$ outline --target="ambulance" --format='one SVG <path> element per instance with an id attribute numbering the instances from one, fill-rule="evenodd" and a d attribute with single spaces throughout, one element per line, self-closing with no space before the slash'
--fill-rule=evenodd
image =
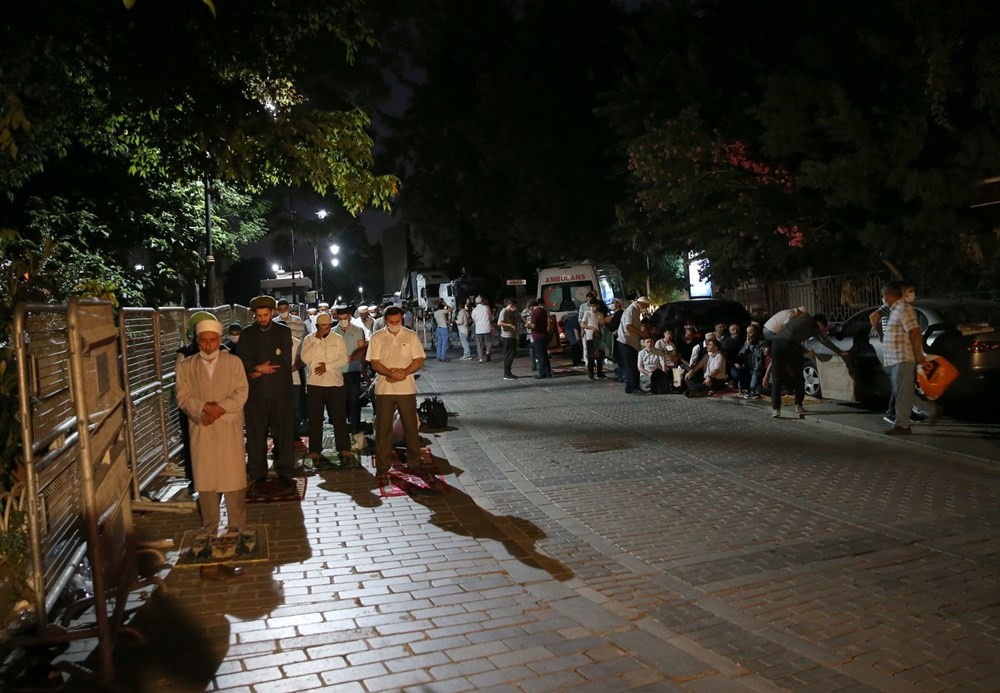
<path id="1" fill-rule="evenodd" d="M 568 261 L 559 265 L 539 269 L 537 297 L 548 311 L 556 316 L 559 322 L 568 313 L 578 311 L 580 305 L 586 301 L 586 294 L 593 289 L 609 306 L 615 297 L 625 300 L 625 290 L 622 274 L 614 265 L 586 260 Z"/>

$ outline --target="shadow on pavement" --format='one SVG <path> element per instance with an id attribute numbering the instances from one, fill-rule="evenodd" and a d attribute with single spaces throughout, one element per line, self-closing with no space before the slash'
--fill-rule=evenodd
<path id="1" fill-rule="evenodd" d="M 467 536 L 478 540 L 489 539 L 499 542 L 511 557 L 528 567 L 544 571 L 557 580 L 566 581 L 575 576 L 568 567 L 559 561 L 540 553 L 536 548 L 536 543 L 546 537 L 545 533 L 530 521 L 511 515 L 498 516 L 479 507 L 472 498 L 462 491 L 453 487 L 442 495 L 417 495 L 412 497 L 413 501 L 422 505 L 431 511 L 430 522 L 441 529 L 460 536 Z"/>

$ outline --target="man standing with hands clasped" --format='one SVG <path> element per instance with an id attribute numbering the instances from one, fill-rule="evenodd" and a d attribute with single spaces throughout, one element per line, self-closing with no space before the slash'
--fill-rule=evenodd
<path id="1" fill-rule="evenodd" d="M 195 329 L 199 352 L 181 362 L 176 371 L 177 399 L 178 405 L 186 417 L 190 437 L 195 491 L 199 492 L 199 505 L 203 522 L 202 533 L 211 539 L 217 535 L 220 522 L 220 500 L 224 494 L 228 518 L 228 532 L 238 532 L 246 529 L 245 495 L 247 484 L 244 462 L 243 410 L 248 394 L 248 384 L 243 365 L 239 358 L 220 348 L 223 325 L 215 319 L 206 319 L 197 323 Z"/>
<path id="2" fill-rule="evenodd" d="M 332 330 L 332 316 L 328 313 L 321 313 L 316 318 L 316 332 L 307 336 L 302 344 L 301 359 L 305 365 L 307 374 L 307 405 L 309 428 L 309 457 L 320 470 L 330 463 L 322 454 L 323 446 L 323 426 L 324 412 L 328 415 L 334 429 L 335 445 L 342 463 L 351 459 L 351 446 L 347 427 L 346 396 L 342 368 L 347 365 L 349 356 L 344 338 Z"/>
<path id="3" fill-rule="evenodd" d="M 405 437 L 408 463 L 415 464 L 421 459 L 421 453 L 414 373 L 424 366 L 425 352 L 415 332 L 403 327 L 403 309 L 395 306 L 386 309 L 384 315 L 386 327 L 373 333 L 368 345 L 367 359 L 377 375 L 375 382 L 375 462 L 377 475 L 385 476 L 392 464 L 394 413 L 398 410 Z"/>
<path id="4" fill-rule="evenodd" d="M 273 320 L 276 301 L 272 296 L 257 296 L 250 303 L 255 322 L 243 330 L 240 343 L 240 351 L 250 388 L 245 410 L 246 426 L 247 472 L 251 480 L 258 486 L 266 482 L 268 473 L 267 456 L 267 440 L 269 431 L 273 441 L 274 466 L 283 485 L 292 485 L 291 475 L 294 467 L 293 440 L 295 436 L 292 376 L 292 333 L 288 327 Z"/>

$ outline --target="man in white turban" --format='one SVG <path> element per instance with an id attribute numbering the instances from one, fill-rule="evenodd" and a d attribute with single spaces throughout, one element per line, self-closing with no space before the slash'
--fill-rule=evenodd
<path id="1" fill-rule="evenodd" d="M 199 502 L 203 524 L 202 532 L 212 538 L 218 534 L 220 519 L 220 500 L 224 494 L 228 515 L 228 533 L 246 530 L 246 513 L 245 496 L 247 484 L 243 430 L 244 408 L 248 395 L 248 383 L 244 366 L 240 358 L 220 348 L 224 327 L 216 319 L 204 319 L 195 326 L 198 353 L 185 359 L 176 370 L 178 405 L 186 416 L 190 436 L 195 490 L 199 493 Z"/>

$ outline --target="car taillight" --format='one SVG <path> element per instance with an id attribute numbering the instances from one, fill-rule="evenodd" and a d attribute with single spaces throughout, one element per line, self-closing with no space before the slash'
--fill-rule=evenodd
<path id="1" fill-rule="evenodd" d="M 964 349 L 972 353 L 987 353 L 1000 351 L 1000 342 L 994 341 L 975 340 Z"/>

